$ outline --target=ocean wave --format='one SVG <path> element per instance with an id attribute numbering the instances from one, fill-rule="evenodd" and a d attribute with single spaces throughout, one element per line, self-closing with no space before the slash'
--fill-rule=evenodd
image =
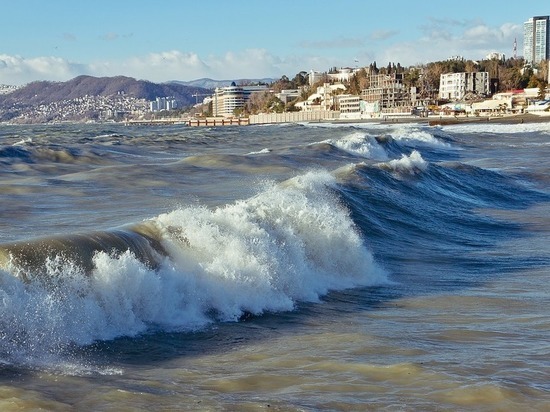
<path id="1" fill-rule="evenodd" d="M 389 158 L 383 147 L 378 142 L 375 137 L 361 132 L 356 132 L 337 140 L 331 140 L 327 142 L 349 153 L 355 154 L 367 158 L 383 160 Z"/>
<path id="2" fill-rule="evenodd" d="M 98 164 L 103 162 L 103 158 L 92 151 L 86 151 L 63 147 L 53 146 L 44 146 L 34 145 L 31 140 L 25 140 L 24 143 L 17 143 L 13 145 L 0 148 L 0 160 L 5 163 L 9 163 L 20 162 L 42 164 L 48 163 L 67 164 Z"/>
<path id="3" fill-rule="evenodd" d="M 335 177 L 327 172 L 311 172 L 280 184 L 270 185 L 256 196 L 214 209 L 199 206 L 181 208 L 129 228 L 81 237 L 43 239 L 40 248 L 36 242 L 26 242 L 20 251 L 4 246 L 4 258 L 0 271 L 0 358 L 28 362 L 65 351 L 71 344 L 84 345 L 121 336 L 133 336 L 153 330 L 195 330 L 217 321 L 238 321 L 243 315 L 294 310 L 298 302 L 315 301 L 330 291 L 385 282 L 386 278 L 366 247 L 347 211 L 339 202 L 330 187 L 335 185 Z M 14 259 L 13 255 L 23 256 L 22 249 L 32 261 Z M 99 238 L 101 247 L 92 246 Z"/>
<path id="4" fill-rule="evenodd" d="M 23 138 L 17 142 L 12 144 L 14 145 L 12 146 L 23 146 L 29 143 L 32 143 L 32 138 L 28 137 L 30 138 Z"/>
<path id="5" fill-rule="evenodd" d="M 426 129 L 415 126 L 404 126 L 392 130 L 388 132 L 396 141 L 414 141 L 426 144 L 438 146 L 449 146 L 448 143 L 439 139 L 430 131 Z"/>
<path id="6" fill-rule="evenodd" d="M 259 151 L 254 151 L 247 154 L 249 155 L 266 154 L 271 152 L 271 149 L 267 148 L 265 148 Z"/>
<path id="7" fill-rule="evenodd" d="M 377 164 L 377 166 L 383 169 L 390 170 L 395 172 L 404 173 L 413 173 L 426 171 L 428 167 L 428 162 L 425 161 L 417 150 L 413 150 L 409 156 L 403 154 L 400 159 L 394 159 L 387 162 Z"/>

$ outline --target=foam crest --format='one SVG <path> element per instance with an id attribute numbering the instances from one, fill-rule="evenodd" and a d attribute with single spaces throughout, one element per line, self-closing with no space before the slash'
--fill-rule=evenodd
<path id="1" fill-rule="evenodd" d="M 74 345 L 86 345 L 98 340 L 108 340 L 120 336 L 133 336 L 153 330 L 195 330 L 216 321 L 237 321 L 244 315 L 293 310 L 299 301 L 316 301 L 328 291 L 385 282 L 385 274 L 377 266 L 358 233 L 347 211 L 339 202 L 330 188 L 335 184 L 335 178 L 327 172 L 311 172 L 278 185 L 272 184 L 255 197 L 214 209 L 203 207 L 185 207 L 159 216 L 146 224 L 132 227 L 133 232 L 159 240 L 166 257 L 156 257 L 158 265 L 153 268 L 137 256 L 139 249 L 129 250 L 98 251 L 93 255 L 91 269 L 86 270 L 80 265 L 60 255 L 48 255 L 39 276 L 23 278 L 17 275 L 19 269 L 13 260 L 6 262 L 0 272 L 0 359 L 21 362 L 47 362 L 48 356 L 60 356 Z"/>
<path id="2" fill-rule="evenodd" d="M 267 154 L 271 152 L 271 149 L 267 148 L 264 148 L 259 151 L 255 151 L 248 153 L 248 155 L 265 154 Z"/>
<path id="3" fill-rule="evenodd" d="M 13 143 L 13 146 L 24 146 L 28 144 L 28 143 L 32 143 L 32 138 L 28 137 L 30 138 L 23 138 L 19 141 L 15 143 Z"/>
<path id="4" fill-rule="evenodd" d="M 448 144 L 438 139 L 431 133 L 427 130 L 412 126 L 394 129 L 389 133 L 395 140 L 400 141 L 416 141 L 432 145 L 443 146 L 448 146 Z"/>
<path id="5" fill-rule="evenodd" d="M 400 159 L 396 159 L 383 163 L 377 165 L 382 168 L 391 170 L 400 173 L 414 173 L 417 171 L 424 171 L 428 168 L 428 163 L 424 160 L 419 152 L 414 149 L 409 156 L 403 154 Z"/>
<path id="6" fill-rule="evenodd" d="M 187 208 L 159 216 L 157 223 L 168 227 L 181 227 L 186 243 L 185 248 L 176 244 L 166 248 L 177 261 L 176 267 L 184 268 L 204 297 L 210 301 L 210 306 L 224 319 L 236 319 L 245 312 L 259 314 L 265 311 L 291 310 L 297 301 L 314 301 L 332 289 L 341 289 L 380 281 L 383 277 L 356 231 L 348 214 L 324 187 L 334 182 L 334 177 L 324 173 L 310 173 L 269 189 L 256 197 L 214 210 L 202 208 Z"/>
<path id="7" fill-rule="evenodd" d="M 373 136 L 360 132 L 356 132 L 338 140 L 330 140 L 326 142 L 347 152 L 367 158 L 381 160 L 386 160 L 388 157 L 386 152 Z"/>

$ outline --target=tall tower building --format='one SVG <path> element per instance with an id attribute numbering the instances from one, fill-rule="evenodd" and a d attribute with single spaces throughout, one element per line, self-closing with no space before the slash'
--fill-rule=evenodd
<path id="1" fill-rule="evenodd" d="M 523 43 L 524 55 L 524 59 L 529 63 L 536 64 L 542 61 L 550 58 L 550 16 L 534 16 L 524 23 L 524 39 Z"/>

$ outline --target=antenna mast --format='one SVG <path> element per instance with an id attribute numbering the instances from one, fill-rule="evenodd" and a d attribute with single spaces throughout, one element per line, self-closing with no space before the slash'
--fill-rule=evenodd
<path id="1" fill-rule="evenodd" d="M 513 45 L 513 56 L 515 60 L 517 57 L 517 41 L 515 37 Z"/>

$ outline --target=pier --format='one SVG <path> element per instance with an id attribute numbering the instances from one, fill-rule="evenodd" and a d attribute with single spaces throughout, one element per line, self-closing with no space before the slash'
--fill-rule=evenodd
<path id="1" fill-rule="evenodd" d="M 228 126 L 237 125 L 249 125 L 250 123 L 249 118 L 228 118 L 216 117 L 194 118 L 181 118 L 179 117 L 175 118 L 165 117 L 167 118 L 130 120 L 125 122 L 126 125 L 166 125 L 177 124 L 195 127 L 205 126 L 206 127 Z"/>

